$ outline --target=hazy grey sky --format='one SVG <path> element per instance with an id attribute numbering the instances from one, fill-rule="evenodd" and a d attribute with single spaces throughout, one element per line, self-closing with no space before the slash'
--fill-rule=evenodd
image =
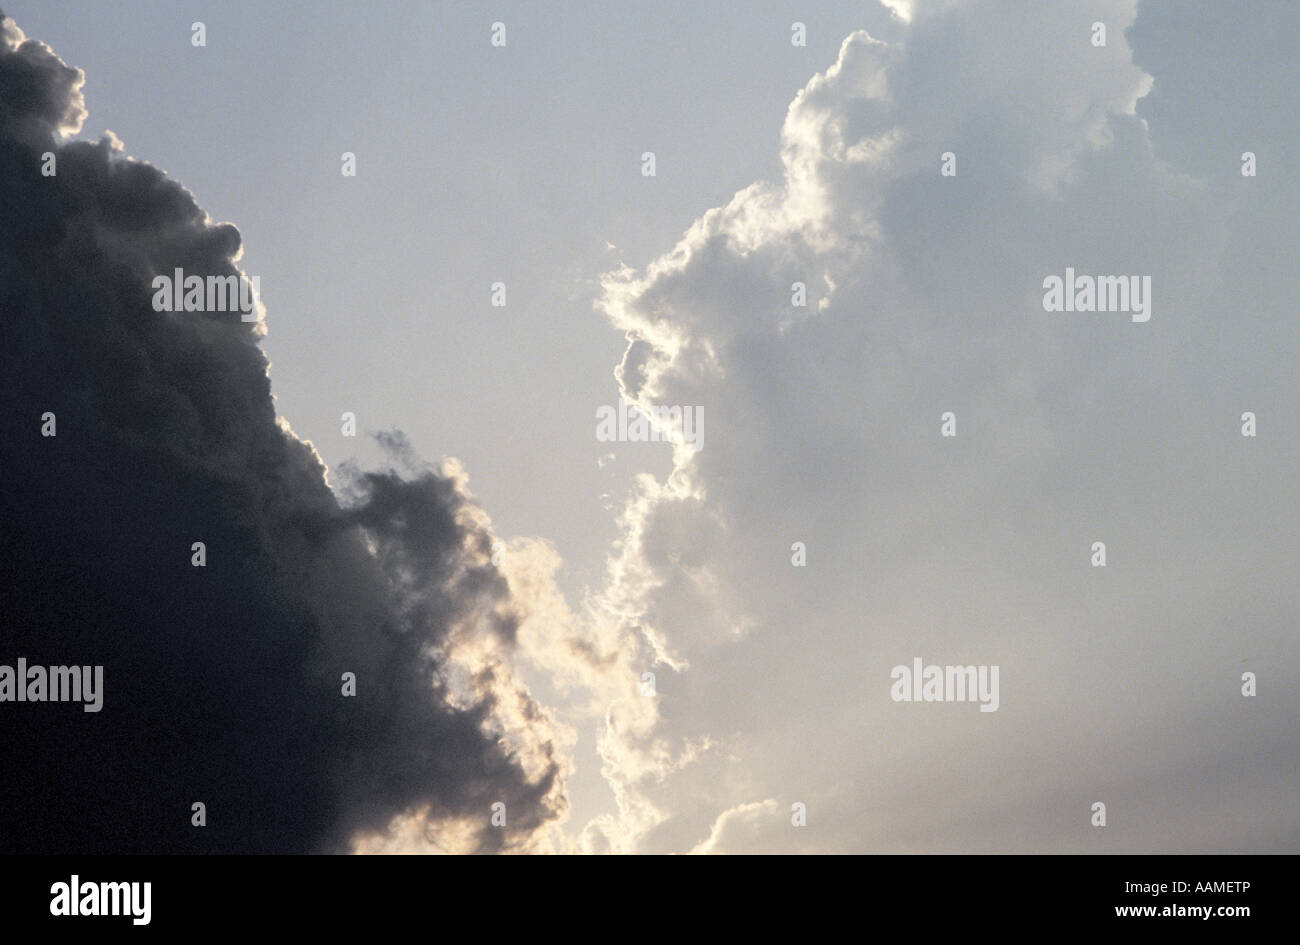
<path id="1" fill-rule="evenodd" d="M 457 458 L 499 537 L 512 541 L 507 575 L 537 606 L 521 637 L 517 668 L 569 738 L 571 817 L 549 839 L 558 847 L 676 852 L 1271 852 L 1300 850 L 1297 620 L 1297 294 L 1300 6 L 1290 3 L 956 0 L 832 3 L 45 3 L 8 0 L 5 13 L 87 76 L 85 138 L 113 130 L 130 154 L 162 168 L 244 236 L 243 269 L 260 277 L 277 410 L 330 466 L 384 461 L 367 434 L 396 427 L 424 459 Z M 704 407 L 704 449 L 596 440 L 596 409 L 616 402 L 622 391 L 647 403 Z M 924 662 L 999 666 L 1000 707 L 893 702 L 891 667 Z M 1150 321 L 1115 312 L 1045 312 L 1043 279 L 1077 273 L 1151 277 Z M 363 437 L 341 436 L 341 412 L 355 410 Z M 490 45 L 492 22 L 506 23 L 506 47 Z M 506 308 L 489 304 L 496 281 L 507 283 Z M 340 175 L 343 151 L 356 154 L 357 176 Z M 207 47 L 189 42 L 195 20 L 206 23 Z M 795 281 L 807 284 L 808 306 L 790 304 Z M 793 22 L 807 24 L 807 46 L 791 45 Z M 656 153 L 656 177 L 642 176 L 642 152 Z M 1242 696 L 1245 671 L 1258 674 L 1258 695 Z M 1241 435 L 1245 411 L 1257 414 L 1257 436 Z M 793 804 L 806 804 L 807 827 L 791 825 Z M 1107 805 L 1105 829 L 1090 824 L 1097 801 Z"/>

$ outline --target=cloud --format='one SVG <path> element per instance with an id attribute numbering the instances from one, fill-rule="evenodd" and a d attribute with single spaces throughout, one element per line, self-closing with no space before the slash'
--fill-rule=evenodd
<path id="1" fill-rule="evenodd" d="M 498 541 L 458 462 L 425 465 L 397 432 L 379 433 L 388 468 L 331 470 L 274 410 L 260 324 L 221 314 L 153 312 L 149 280 L 178 266 L 206 276 L 239 274 L 240 234 L 116 140 L 70 142 L 86 121 L 80 74 L 4 20 L 0 57 L 0 460 L 5 657 L 106 665 L 103 713 L 7 705 L 17 723 L 0 727 L 0 834 L 7 849 L 54 851 L 1042 851 L 1129 852 L 1297 849 L 1294 658 L 1290 563 L 1296 554 L 1293 356 L 1296 347 L 1294 114 L 1287 95 L 1297 16 L 1281 4 L 1249 19 L 1225 17 L 1214 3 L 892 1 L 891 43 L 857 31 L 791 103 L 781 132 L 779 179 L 746 185 L 649 265 L 606 273 L 601 310 L 629 342 L 615 376 L 629 401 L 707 408 L 710 438 L 700 453 L 674 447 L 669 475 L 640 474 L 622 501 L 604 584 L 573 606 L 555 588 L 561 552 L 540 538 Z M 913 659 L 1001 665 L 1001 707 L 994 713 L 890 702 L 889 668 Z M 1066 268 L 1153 277 L 1153 320 L 1042 311 L 1042 278 Z M 578 739 L 591 731 L 614 807 L 569 829 L 565 787 Z M 1260 672 L 1259 698 L 1238 695 L 1243 668 Z M 1241 411 L 1259 411 L 1261 436 L 1239 436 Z M 1112 827 L 1089 827 L 1093 801 L 1108 803 Z M 1260 177 L 1239 176 L 1244 150 L 1259 152 Z M 1109 567 L 1088 566 L 1095 539 L 1108 541 Z M 956 412 L 958 437 L 939 437 L 941 412 Z M 190 827 L 192 802 L 208 804 L 208 827 Z M 207 567 L 190 567 L 190 544 L 207 543 Z M 58 437 L 39 436 L 44 412 L 58 415 Z M 958 176 L 940 177 L 940 154 L 952 151 Z M 357 674 L 357 697 L 340 695 L 342 673 Z M 1093 21 L 1108 24 L 1107 46 L 1090 43 Z M 40 175 L 45 151 L 57 154 L 57 177 Z M 807 567 L 792 566 L 792 543 L 806 544 Z M 792 306 L 793 283 L 805 283 L 808 306 Z M 806 828 L 781 812 L 806 803 Z"/>
<path id="2" fill-rule="evenodd" d="M 11 852 L 309 852 L 372 848 L 400 842 L 468 852 L 545 849 L 566 811 L 564 734 L 518 676 L 520 628 L 537 622 L 529 602 L 492 562 L 492 527 L 456 463 L 423 468 L 396 433 L 383 436 L 393 468 L 344 472 L 340 498 L 328 487 L 320 457 L 275 414 L 259 323 L 244 323 L 237 313 L 155 312 L 150 282 L 159 273 L 237 276 L 241 237 L 234 225 L 212 222 L 186 190 L 149 164 L 126 157 L 111 134 L 97 143 L 67 140 L 85 119 L 80 74 L 4 19 L 0 58 L 0 310 L 3 314 L 1 466 L 3 470 L 4 656 L 39 663 L 104 665 L 104 709 L 94 716 L 59 705 L 7 704 L 0 732 L 0 843 Z M 207 827 L 191 826 L 192 803 L 206 804 Z M 206 567 L 191 566 L 192 542 L 206 544 Z M 41 436 L 42 414 L 56 416 L 57 436 Z M 40 173 L 46 151 L 57 156 L 55 177 Z M 356 696 L 342 695 L 344 673 L 356 674 Z M 497 803 L 504 804 L 505 826 L 489 822 Z"/>
<path id="3" fill-rule="evenodd" d="M 20 30 L 0 12 L 3 34 L 0 38 L 7 60 L 4 89 L 4 109 L 8 133 L 26 138 L 42 139 L 47 129 L 61 135 L 73 134 L 80 131 L 87 114 L 81 89 L 84 83 L 84 73 L 60 61 L 45 44 L 27 40 Z"/>
<path id="4" fill-rule="evenodd" d="M 706 407 L 709 447 L 677 454 L 667 479 L 642 479 L 628 498 L 610 591 L 625 624 L 650 628 L 679 671 L 663 673 L 653 738 L 663 745 L 713 744 L 690 764 L 628 779 L 635 802 L 658 816 L 627 825 L 641 849 L 680 850 L 754 797 L 792 797 L 809 804 L 807 829 L 773 821 L 768 848 L 861 851 L 1206 851 L 1295 849 L 1300 824 L 1281 802 L 1296 776 L 1293 692 L 1251 702 L 1237 692 L 1245 667 L 1284 681 L 1300 669 L 1286 637 L 1294 621 L 1285 563 L 1295 557 L 1294 444 L 1281 432 L 1289 423 L 1296 287 L 1272 249 L 1293 244 L 1297 186 L 1277 162 L 1267 179 L 1242 179 L 1239 157 L 1261 129 L 1268 144 L 1294 138 L 1294 117 L 1273 93 L 1253 97 L 1251 53 L 1254 31 L 1290 33 L 1293 11 L 1258 26 L 1196 6 L 1177 32 L 1201 60 L 1168 46 L 1167 5 L 907 3 L 908 26 L 893 45 L 858 31 L 792 102 L 781 134 L 782 179 L 745 186 L 727 205 L 704 212 L 671 250 L 642 268 L 607 273 L 600 308 L 629 341 L 616 375 L 629 401 Z M 997 714 L 897 705 L 888 699 L 889 668 L 918 656 L 938 662 L 1000 664 L 1004 690 Z M 1153 277 L 1153 320 L 1138 326 L 1122 315 L 1044 312 L 1041 279 L 1064 269 Z M 1238 134 L 1212 152 L 1198 146 L 1194 76 L 1215 54 L 1216 100 L 1258 102 Z M 1258 407 L 1273 413 L 1276 436 L 1252 441 L 1239 436 L 1239 414 Z M 1127 813 L 1122 830 L 1092 830 L 1088 804 L 1108 799 Z M 1106 570 L 1091 568 L 1087 550 L 1102 538 L 1113 554 Z M 942 412 L 956 412 L 958 437 L 939 436 Z M 792 283 L 808 286 L 807 309 L 791 306 Z M 808 567 L 791 566 L 792 543 L 807 544 Z M 956 155 L 957 177 L 940 176 L 941 154 Z M 1096 20 L 1109 26 L 1105 48 L 1089 41 Z"/>
<path id="5" fill-rule="evenodd" d="M 720 814 L 714 823 L 708 837 L 689 852 L 694 855 L 714 855 L 741 852 L 757 852 L 748 850 L 742 851 L 735 848 L 739 845 L 763 837 L 763 822 L 777 819 L 779 806 L 775 799 L 767 799 L 763 801 L 739 805 Z"/>

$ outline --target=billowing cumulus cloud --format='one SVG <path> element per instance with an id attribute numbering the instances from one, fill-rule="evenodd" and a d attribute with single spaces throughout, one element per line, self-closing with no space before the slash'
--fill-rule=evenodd
<path id="1" fill-rule="evenodd" d="M 521 629 L 538 623 L 528 597 L 547 607 L 545 572 L 521 595 L 491 559 L 494 537 L 458 466 L 422 468 L 397 435 L 385 435 L 393 468 L 377 471 L 344 470 L 337 499 L 318 456 L 275 415 L 259 323 L 243 323 L 238 313 L 155 312 L 151 279 L 160 274 L 237 275 L 241 238 L 234 226 L 212 222 L 188 191 L 148 164 L 127 157 L 111 133 L 97 143 L 67 141 L 85 120 L 81 75 L 5 19 L 0 44 L 0 349 L 3 554 L 3 663 L 104 666 L 103 710 L 86 714 L 76 705 L 6 703 L 0 742 L 0 845 L 12 852 L 296 852 L 403 847 L 480 851 L 545 849 L 564 810 L 564 729 L 534 700 L 516 672 Z M 191 826 L 193 803 L 206 804 L 206 827 Z M 194 542 L 206 547 L 206 567 L 191 566 Z M 45 414 L 53 414 L 55 436 L 41 435 Z M 343 693 L 348 673 L 355 676 L 355 697 Z M 505 825 L 490 822 L 500 804 Z"/>
<path id="2" fill-rule="evenodd" d="M 8 850 L 171 851 L 1005 852 L 1293 851 L 1300 847 L 1294 578 L 1297 539 L 1294 356 L 1300 337 L 1293 248 L 1300 243 L 1293 96 L 1300 13 L 1282 3 L 1234 16 L 1207 2 L 890 0 L 841 46 L 779 116 L 779 173 L 702 214 L 657 260 L 605 274 L 599 308 L 628 344 L 613 379 L 630 402 L 704 408 L 704 448 L 599 444 L 602 464 L 659 454 L 620 499 L 604 583 L 575 600 L 556 590 L 565 550 L 535 538 L 499 541 L 457 461 L 426 466 L 397 432 L 379 434 L 388 465 L 330 469 L 275 411 L 261 325 L 232 314 L 154 311 L 150 281 L 158 274 L 238 275 L 241 235 L 112 136 L 73 143 L 86 120 L 81 74 L 5 20 L 0 48 L 0 484 L 3 662 L 105 665 L 105 709 L 7 704 L 0 734 L 0 843 Z M 999 666 L 998 709 L 893 702 L 890 669 L 913 662 Z M 1150 316 L 1044 310 L 1044 278 L 1076 272 L 1151 277 Z M 565 796 L 581 764 L 600 769 L 603 801 Z M 189 826 L 194 801 L 207 804 L 207 828 Z M 1242 673 L 1258 675 L 1258 696 L 1241 696 Z M 191 567 L 193 542 L 206 543 L 207 567 Z M 1240 435 L 1245 411 L 1258 415 L 1258 436 Z M 1096 801 L 1108 805 L 1107 828 L 1089 822 Z M 1107 543 L 1107 566 L 1091 566 L 1095 541 Z M 1258 176 L 1242 177 L 1243 152 L 1255 154 Z M 57 437 L 41 436 L 43 414 L 57 416 Z"/>
<path id="3" fill-rule="evenodd" d="M 1226 17 L 1213 5 L 1115 3 L 891 3 L 906 22 L 896 43 L 858 32 L 792 102 L 781 135 L 782 179 L 753 184 L 699 218 L 672 250 L 643 268 L 610 272 L 600 307 L 630 341 L 616 375 L 627 398 L 649 404 L 703 405 L 710 431 L 703 451 L 679 450 L 667 479 L 644 478 L 627 502 L 613 588 L 626 623 L 651 630 L 663 653 L 654 736 L 692 762 L 626 769 L 627 808 L 657 811 L 622 824 L 646 850 L 714 850 L 735 824 L 761 825 L 753 849 L 882 851 L 1209 851 L 1297 849 L 1300 821 L 1288 799 L 1297 776 L 1295 602 L 1288 573 L 1297 547 L 1294 364 L 1297 288 L 1283 248 L 1296 246 L 1297 183 L 1283 160 L 1296 136 L 1286 67 L 1254 64 L 1253 38 L 1297 35 L 1296 10 L 1271 5 L 1254 17 Z M 890 669 L 919 657 L 930 663 L 1000 665 L 1001 708 L 986 714 L 969 705 L 907 705 L 890 700 Z M 1044 277 L 1077 272 L 1151 277 L 1151 321 L 1119 313 L 1044 311 Z M 1214 63 L 1210 107 L 1235 116 L 1212 137 L 1197 117 L 1203 61 Z M 1242 152 L 1269 153 L 1268 172 L 1242 177 Z M 1241 674 L 1273 681 L 1267 698 L 1241 696 Z M 1269 418 L 1269 435 L 1241 436 L 1244 411 Z M 1110 808 L 1107 830 L 1089 824 L 1094 801 Z M 1107 567 L 1091 567 L 1092 542 L 1107 543 Z M 807 803 L 807 827 L 790 825 L 794 802 Z M 806 545 L 807 567 L 792 566 L 793 543 Z M 807 306 L 791 304 L 794 283 L 806 285 Z M 955 156 L 956 177 L 940 175 L 944 153 Z M 1096 21 L 1107 25 L 1106 46 L 1093 45 Z M 939 435 L 950 410 L 958 435 Z"/>

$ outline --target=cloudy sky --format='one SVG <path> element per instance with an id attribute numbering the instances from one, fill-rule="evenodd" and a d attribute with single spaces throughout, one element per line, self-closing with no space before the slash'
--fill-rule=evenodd
<path id="1" fill-rule="evenodd" d="M 1297 553 L 1300 171 L 1300 8 L 1291 3 L 975 0 L 729 3 L 288 4 L 6 1 L 0 59 L 0 308 L 3 312 L 4 632 L 0 663 L 103 664 L 104 710 L 1 702 L 0 843 L 23 850 L 770 852 L 1300 852 Z M 265 317 L 155 311 L 151 279 L 174 270 L 257 275 Z M 923 664 L 999 667 L 997 711 L 966 702 L 896 702 L 893 668 Z M 1067 272 L 1150 279 L 1149 321 L 1122 311 L 1047 311 L 1044 281 Z M 696 410 L 702 447 L 599 439 L 597 413 L 621 400 Z"/>

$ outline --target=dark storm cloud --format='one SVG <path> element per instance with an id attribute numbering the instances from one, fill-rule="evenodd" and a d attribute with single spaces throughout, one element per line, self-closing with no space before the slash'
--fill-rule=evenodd
<path id="1" fill-rule="evenodd" d="M 80 75 L 4 21 L 0 49 L 0 508 L 0 663 L 104 664 L 104 709 L 96 715 L 59 704 L 0 704 L 0 849 L 7 851 L 342 851 L 357 832 L 383 831 L 394 816 L 428 811 L 432 820 L 463 819 L 475 825 L 474 849 L 492 850 L 523 842 L 562 807 L 558 766 L 550 742 L 538 734 L 528 746 L 533 764 L 505 751 L 491 726 L 496 690 L 476 679 L 457 684 L 444 659 L 456 633 L 483 633 L 509 644 L 517 619 L 516 601 L 490 562 L 490 539 L 459 482 L 427 471 L 406 479 L 394 472 L 358 475 L 345 508 L 327 486 L 315 452 L 277 424 L 257 328 L 234 313 L 155 313 L 150 282 L 155 274 L 233 275 L 241 237 L 233 226 L 212 224 L 187 191 L 151 166 L 125 159 L 108 143 L 61 143 L 59 134 L 81 127 Z M 508 829 L 490 827 L 491 805 L 507 804 Z M 189 825 L 194 801 L 207 804 L 207 828 Z M 190 566 L 194 541 L 206 542 L 207 567 Z M 40 175 L 45 151 L 57 153 L 57 177 Z M 57 416 L 57 437 L 40 436 L 41 415 Z M 340 695 L 344 672 L 357 675 L 357 697 Z"/>

